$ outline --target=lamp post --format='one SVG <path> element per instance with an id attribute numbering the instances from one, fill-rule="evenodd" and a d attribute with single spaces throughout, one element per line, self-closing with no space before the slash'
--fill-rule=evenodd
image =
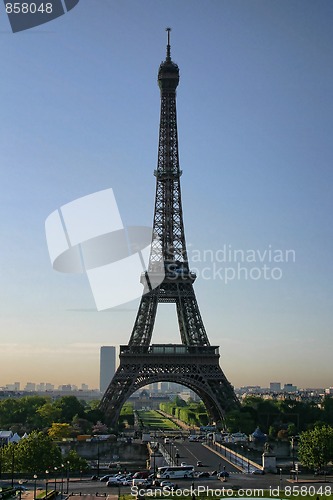
<path id="1" fill-rule="evenodd" d="M 97 476 L 99 479 L 100 465 L 100 457 L 99 440 L 99 435 L 97 438 Z"/>
<path id="2" fill-rule="evenodd" d="M 45 496 L 47 499 L 48 491 L 48 477 L 49 471 L 47 470 L 45 470 L 46 477 L 45 480 Z"/>
<path id="3" fill-rule="evenodd" d="M 14 485 L 14 444 L 12 444 L 12 455 L 11 459 L 12 457 L 11 470 L 11 486 L 13 489 Z"/>
<path id="4" fill-rule="evenodd" d="M 282 468 L 279 468 L 279 472 L 280 488 L 280 493 L 281 495 L 282 487 Z"/>
<path id="5" fill-rule="evenodd" d="M 54 480 L 55 492 L 55 496 L 57 496 L 57 484 L 56 479 L 57 467 L 54 467 Z"/>
<path id="6" fill-rule="evenodd" d="M 34 500 L 36 500 L 36 484 L 37 476 L 35 473 L 33 477 L 34 479 Z"/>
<path id="7" fill-rule="evenodd" d="M 67 470 L 66 468 L 67 474 L 67 481 L 66 494 L 69 494 L 69 477 L 70 467 L 70 463 L 71 462 L 67 461 Z"/>
<path id="8" fill-rule="evenodd" d="M 63 494 L 63 490 L 64 474 L 64 464 L 61 464 L 61 497 Z"/>

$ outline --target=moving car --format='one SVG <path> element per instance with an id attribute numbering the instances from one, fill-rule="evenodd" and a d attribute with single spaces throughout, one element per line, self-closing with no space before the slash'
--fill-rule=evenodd
<path id="1" fill-rule="evenodd" d="M 162 488 L 169 489 L 171 490 L 175 488 L 175 484 L 169 481 L 163 481 L 160 483 L 160 487 Z"/>

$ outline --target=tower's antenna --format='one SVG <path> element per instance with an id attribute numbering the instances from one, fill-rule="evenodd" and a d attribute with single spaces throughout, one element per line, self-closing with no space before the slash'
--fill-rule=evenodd
<path id="1" fill-rule="evenodd" d="M 171 28 L 169 27 L 166 28 L 167 34 L 167 55 L 166 60 L 169 61 L 171 60 L 170 43 L 170 36 Z"/>

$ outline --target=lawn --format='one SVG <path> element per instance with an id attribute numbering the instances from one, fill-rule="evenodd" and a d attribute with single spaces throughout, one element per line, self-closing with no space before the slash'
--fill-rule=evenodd
<path id="1" fill-rule="evenodd" d="M 160 429 L 171 430 L 179 429 L 179 426 L 169 419 L 163 416 L 158 412 L 154 410 L 138 410 L 138 415 L 144 427 L 154 430 Z"/>

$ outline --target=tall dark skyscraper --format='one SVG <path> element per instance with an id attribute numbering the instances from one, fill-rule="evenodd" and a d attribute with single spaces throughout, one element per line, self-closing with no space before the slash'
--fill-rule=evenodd
<path id="1" fill-rule="evenodd" d="M 102 346 L 100 350 L 100 392 L 104 393 L 111 381 L 115 373 L 116 367 L 116 348 L 113 346 Z"/>

